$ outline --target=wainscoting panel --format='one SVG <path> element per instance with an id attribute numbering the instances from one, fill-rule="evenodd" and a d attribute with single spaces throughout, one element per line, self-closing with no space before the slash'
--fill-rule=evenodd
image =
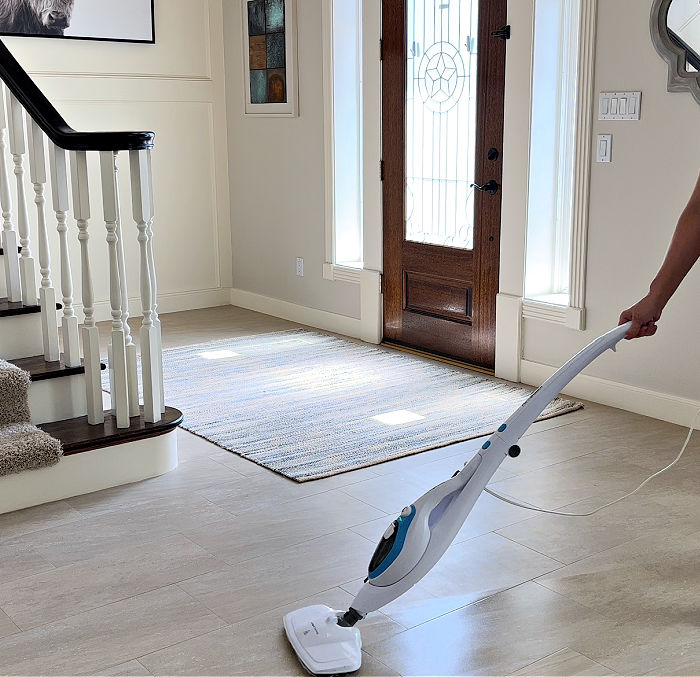
<path id="1" fill-rule="evenodd" d="M 171 0 L 156 3 L 156 45 L 7 37 L 7 45 L 71 126 L 86 130 L 152 130 L 157 134 L 153 159 L 155 207 L 154 248 L 159 280 L 159 295 L 169 299 L 169 311 L 191 308 L 189 301 L 180 309 L 177 299 L 208 298 L 231 286 L 231 239 L 223 43 L 222 0 Z M 95 307 L 108 306 L 109 292 L 107 271 L 108 263 L 100 185 L 99 157 L 89 157 L 91 190 L 90 251 L 94 262 Z M 128 153 L 119 157 L 122 220 L 130 298 L 139 298 L 139 250 L 130 201 Z M 73 272 L 79 274 L 79 247 L 75 222 L 71 213 L 68 220 Z M 35 209 L 30 205 L 32 247 L 36 255 L 38 242 Z M 49 233 L 53 248 L 58 246 L 55 222 L 48 200 Z M 59 279 L 58 261 L 54 261 L 52 275 L 56 286 Z M 79 283 L 75 290 L 76 306 L 81 304 Z M 27 182 L 27 195 L 33 195 L 32 186 Z M 140 312 L 140 303 L 131 312 Z"/>

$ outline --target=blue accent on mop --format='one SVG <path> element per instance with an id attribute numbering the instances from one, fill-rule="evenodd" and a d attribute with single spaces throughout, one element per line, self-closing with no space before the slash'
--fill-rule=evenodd
<path id="1" fill-rule="evenodd" d="M 416 509 L 414 505 L 411 505 L 411 514 L 405 517 L 399 517 L 397 521 L 398 525 L 397 530 L 397 535 L 391 550 L 378 567 L 369 573 L 369 579 L 373 579 L 385 572 L 388 568 L 398 557 L 404 545 L 407 533 L 412 521 L 416 514 Z"/>

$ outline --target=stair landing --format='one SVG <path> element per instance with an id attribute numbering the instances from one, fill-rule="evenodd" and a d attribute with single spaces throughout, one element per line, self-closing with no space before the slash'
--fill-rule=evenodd
<path id="1" fill-rule="evenodd" d="M 182 423 L 183 415 L 179 410 L 167 407 L 160 422 L 153 424 L 145 422 L 142 406 L 140 417 L 132 417 L 130 428 L 118 429 L 115 415 L 105 412 L 105 423 L 101 425 L 89 425 L 86 416 L 65 421 L 54 422 L 40 425 L 40 428 L 63 443 L 64 457 L 84 452 L 160 436 L 169 433 Z"/>

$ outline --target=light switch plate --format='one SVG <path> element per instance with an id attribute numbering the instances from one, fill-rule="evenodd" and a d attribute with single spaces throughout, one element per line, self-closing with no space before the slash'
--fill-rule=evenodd
<path id="1" fill-rule="evenodd" d="M 602 163 L 610 163 L 612 160 L 612 134 L 602 134 L 598 135 L 597 148 L 597 162 Z"/>
<path id="2" fill-rule="evenodd" d="M 642 92 L 638 91 L 636 92 L 601 92 L 599 99 L 599 120 L 640 120 Z"/>

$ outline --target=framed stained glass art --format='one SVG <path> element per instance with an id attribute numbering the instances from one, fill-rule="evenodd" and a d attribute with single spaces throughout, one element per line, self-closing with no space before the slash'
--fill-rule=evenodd
<path id="1" fill-rule="evenodd" d="M 243 33 L 243 46 L 245 114 L 251 116 L 281 116 L 294 117 L 298 115 L 297 77 L 296 0 L 241 0 Z"/>

